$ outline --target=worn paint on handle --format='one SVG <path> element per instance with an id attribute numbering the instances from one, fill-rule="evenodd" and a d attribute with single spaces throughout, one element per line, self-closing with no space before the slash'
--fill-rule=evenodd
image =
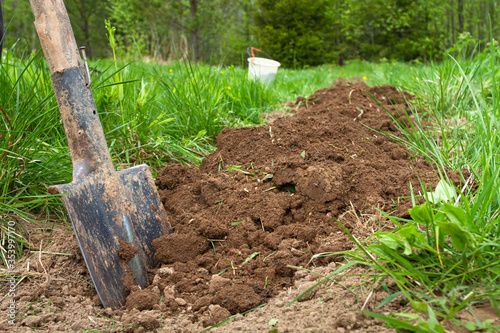
<path id="1" fill-rule="evenodd" d="M 96 172 L 105 172 L 110 173 L 114 171 L 110 155 L 90 87 L 87 85 L 84 67 L 74 67 L 58 72 L 54 72 L 51 76 L 53 86 L 63 123 L 70 151 L 73 164 L 73 176 L 74 180 Z"/>
<path id="2" fill-rule="evenodd" d="M 66 8 L 62 0 L 30 0 L 31 6 L 33 10 L 35 18 L 34 24 L 38 34 L 45 57 L 47 60 L 51 73 L 68 68 L 81 66 L 82 63 L 78 53 L 78 49 L 71 25 L 67 13 Z"/>

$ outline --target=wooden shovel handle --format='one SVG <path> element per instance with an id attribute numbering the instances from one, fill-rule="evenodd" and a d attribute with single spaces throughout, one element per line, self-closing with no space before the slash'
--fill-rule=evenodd
<path id="1" fill-rule="evenodd" d="M 66 9 L 62 0 L 30 0 L 35 17 L 35 25 L 45 57 L 50 67 L 52 83 L 62 119 L 73 164 L 73 180 L 76 181 L 93 173 L 110 173 L 114 171 L 112 162 L 90 87 L 84 73 L 84 68 L 82 63 Z"/>
<path id="2" fill-rule="evenodd" d="M 34 24 L 38 34 L 45 57 L 49 65 L 51 73 L 58 72 L 68 68 L 82 66 L 82 62 L 80 58 L 78 49 L 66 8 L 62 0 L 29 0 L 35 17 Z"/>

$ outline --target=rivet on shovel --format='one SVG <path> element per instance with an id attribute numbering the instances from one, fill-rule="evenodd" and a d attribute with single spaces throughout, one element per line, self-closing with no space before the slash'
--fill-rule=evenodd
<path id="1" fill-rule="evenodd" d="M 79 48 L 82 54 L 82 57 L 84 61 L 84 65 L 87 73 L 88 81 L 88 85 L 86 86 L 90 87 L 91 85 L 91 77 L 90 73 L 86 56 L 85 50 L 85 46 L 82 46 Z"/>

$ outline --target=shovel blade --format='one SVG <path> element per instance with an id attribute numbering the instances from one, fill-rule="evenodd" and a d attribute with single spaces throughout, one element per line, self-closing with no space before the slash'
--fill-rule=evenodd
<path id="1" fill-rule="evenodd" d="M 104 307 L 119 307 L 125 304 L 127 293 L 125 289 L 124 280 L 126 274 L 132 273 L 136 284 L 143 288 L 148 284 L 148 270 L 154 267 L 153 256 L 155 252 L 151 241 L 169 232 L 170 229 L 166 222 L 166 216 L 155 186 L 150 170 L 145 164 L 110 174 L 100 173 L 86 176 L 69 184 L 52 186 L 58 192 L 64 194 L 62 197 L 71 220 L 81 251 L 97 292 Z M 120 239 L 138 248 L 134 257 L 127 262 L 119 257 Z"/>

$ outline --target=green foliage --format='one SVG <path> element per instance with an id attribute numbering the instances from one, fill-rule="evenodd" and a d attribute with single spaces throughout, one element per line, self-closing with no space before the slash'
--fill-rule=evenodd
<path id="1" fill-rule="evenodd" d="M 6 56 L 0 67 L 0 84 L 2 88 L 0 92 L 0 174 L 1 184 L 4 196 L 0 196 L 4 200 L 11 196 L 27 196 L 39 194 L 44 184 L 50 178 L 58 179 L 57 173 L 54 174 L 54 164 L 59 162 L 52 160 L 63 142 L 64 133 L 60 124 L 48 74 L 44 65 L 40 52 L 31 54 L 29 57 L 19 60 L 15 58 L 12 49 Z M 37 182 L 32 184 L 33 177 L 37 177 Z M 64 173 L 63 168 L 57 168 Z"/>
<path id="2" fill-rule="evenodd" d="M 413 331 L 442 332 L 443 328 L 438 320 L 454 320 L 455 313 L 476 303 L 491 303 L 494 307 L 500 295 L 498 287 L 500 280 L 500 228 L 499 135 L 497 108 L 499 95 L 496 85 L 499 53 L 497 44 L 492 41 L 486 51 L 478 52 L 479 47 L 471 45 L 467 37 L 452 49 L 459 60 L 451 59 L 442 63 L 424 67 L 414 67 L 410 79 L 401 81 L 406 90 L 416 92 L 419 98 L 408 106 L 411 113 L 403 123 L 394 118 L 405 138 L 389 136 L 406 145 L 417 154 L 424 155 L 435 167 L 442 179 L 433 191 L 425 191 L 426 184 L 422 182 L 426 203 L 415 206 L 409 210 L 410 220 L 388 217 L 397 226 L 393 231 L 374 233 L 374 238 L 362 243 L 356 240 L 360 249 L 348 254 L 356 260 L 363 261 L 381 275 L 388 275 L 395 281 L 399 291 L 413 306 L 415 314 L 394 314 L 390 316 L 366 313 L 374 317 L 382 319 L 395 328 L 408 329 Z M 461 188 L 455 188 L 447 178 L 446 168 L 457 170 L 462 176 Z M 481 327 L 492 329 L 491 322 L 466 322 L 467 327 Z"/>
<path id="3" fill-rule="evenodd" d="M 71 21 L 74 33 L 79 45 L 85 45 L 88 56 L 93 57 L 100 57 L 107 56 L 107 45 L 106 38 L 103 32 L 103 22 L 107 15 L 108 0 L 72 0 L 70 1 L 64 1 L 66 7 Z M 38 49 L 40 44 L 33 24 L 34 18 L 32 10 L 29 1 L 5 0 L 2 3 L 4 14 L 5 36 L 4 47 L 9 48 L 18 42 L 27 45 L 32 49 Z"/>
<path id="4" fill-rule="evenodd" d="M 469 215 L 463 208 L 453 205 L 456 195 L 455 191 L 447 182 L 442 180 L 437 186 L 435 191 L 427 194 L 427 203 L 416 206 L 409 210 L 410 215 L 413 221 L 409 222 L 397 229 L 396 233 L 376 233 L 380 238 L 381 243 L 393 250 L 402 252 L 406 256 L 412 256 L 414 252 L 418 255 L 422 255 L 422 251 L 427 251 L 438 256 L 435 257 L 442 263 L 440 253 L 444 252 L 461 254 L 465 251 L 475 251 L 478 246 L 478 242 L 482 237 L 473 221 L 474 216 Z M 422 232 L 419 226 L 425 227 L 426 233 Z M 447 237 L 449 237 L 450 242 L 446 242 Z"/>
<path id="5" fill-rule="evenodd" d="M 34 47 L 39 46 L 38 38 L 34 32 L 33 19 L 33 14 L 29 2 L 27 1 L 5 0 L 7 1 L 2 1 L 3 16 L 4 24 L 4 47 L 9 49 L 13 45 L 21 41 Z"/>
<path id="6" fill-rule="evenodd" d="M 466 306 L 471 301 L 482 302 L 497 298 L 499 294 L 497 286 L 500 281 L 500 266 L 498 244 L 498 222 L 496 217 L 485 229 L 480 220 L 484 217 L 475 214 L 474 210 L 468 210 L 452 204 L 457 195 L 450 185 L 442 180 L 434 192 L 428 192 L 427 203 L 413 207 L 409 212 L 412 219 L 401 225 L 396 219 L 390 217 L 399 227 L 392 232 L 381 232 L 373 234 L 379 241 L 369 244 L 363 249 L 371 260 L 370 252 L 378 256 L 378 263 L 386 263 L 391 271 L 390 276 L 395 279 L 406 298 L 410 300 L 417 314 L 395 314 L 406 317 L 405 321 L 372 313 L 367 314 L 386 321 L 397 328 L 404 328 L 409 325 L 408 320 L 417 322 L 417 326 L 427 332 L 444 332 L 436 318 L 453 319 L 455 314 Z M 482 201 L 481 205 L 488 205 L 492 202 Z M 475 288 L 481 288 L 481 293 L 475 293 Z M 488 191 L 499 191 L 490 187 Z M 417 285 L 409 281 L 418 281 Z"/>
<path id="7" fill-rule="evenodd" d="M 443 15 L 444 9 L 441 1 L 434 0 L 430 1 L 420 0 L 416 1 L 382 0 L 370 1 L 369 3 L 352 0 L 342 1 L 343 5 L 341 13 L 343 33 L 346 41 L 350 48 L 350 52 L 356 54 L 365 59 L 376 60 L 383 58 L 396 59 L 407 61 L 415 59 L 429 60 L 440 56 L 443 49 L 443 33 L 437 30 L 432 18 Z"/>
<path id="8" fill-rule="evenodd" d="M 445 34 L 433 19 L 446 13 L 446 5 L 439 1 L 398 1 L 394 0 L 386 1 L 381 0 L 366 2 L 350 0 L 326 0 L 313 2 L 297 0 L 288 0 L 274 1 L 262 0 L 257 2 L 259 9 L 256 15 L 256 33 L 261 47 L 287 66 L 300 65 L 315 65 L 333 60 L 341 64 L 347 59 L 359 57 L 376 61 L 380 59 L 399 59 L 405 61 L 418 59 L 427 60 L 440 58 L 445 47 Z"/>
<path id="9" fill-rule="evenodd" d="M 107 42 L 104 30 L 103 22 L 109 15 L 108 11 L 110 0 L 66 0 L 64 3 L 67 9 L 75 36 L 79 46 L 86 46 L 87 55 L 92 58 L 103 57 L 108 56 L 107 48 Z M 33 20 L 33 15 L 31 15 L 29 28 L 33 28 L 32 22 Z M 36 37 L 35 33 L 31 32 L 32 37 Z"/>
<path id="10" fill-rule="evenodd" d="M 18 254 L 22 254 L 25 234 L 19 221 L 28 220 L 35 220 L 33 213 L 46 213 L 59 210 L 61 205 L 54 197 L 46 195 L 46 188 L 49 183 L 55 184 L 71 176 L 71 164 L 69 158 L 64 156 L 69 152 L 64 141 L 64 134 L 53 96 L 49 74 L 40 52 L 29 55 L 17 55 L 12 49 L 5 53 L 5 57 L 0 65 L 0 228 L 5 231 L 13 222 L 16 228 L 15 233 Z M 5 260 L 5 252 L 2 252 L 2 260 Z"/>
<path id="11" fill-rule="evenodd" d="M 255 17 L 257 37 L 260 43 L 260 48 L 264 50 L 286 67 L 294 67 L 308 65 L 318 65 L 332 60 L 332 51 L 331 44 L 326 41 L 331 38 L 335 26 L 331 24 L 330 18 L 324 8 L 329 8 L 331 0 L 320 0 L 312 2 L 305 0 L 284 0 L 280 1 L 264 0 L 258 0 L 257 4 L 259 9 Z"/>
<path id="12" fill-rule="evenodd" d="M 462 60 L 466 60 L 468 58 L 472 56 L 473 57 L 477 50 L 478 44 L 477 40 L 474 39 L 469 32 L 463 32 L 465 33 L 460 33 L 458 38 L 454 45 L 447 50 L 447 53 L 455 57 L 458 61 Z"/>
<path id="13" fill-rule="evenodd" d="M 147 1 L 131 0 L 69 0 L 65 2 L 78 45 L 86 45 L 87 54 L 93 59 L 111 56 L 103 23 L 106 18 L 117 28 L 116 38 L 119 46 L 116 50 L 121 59 L 151 59 L 173 61 L 189 56 L 195 61 L 213 62 L 240 65 L 244 64 L 245 51 L 248 46 L 260 47 L 286 66 L 315 65 L 334 62 L 344 64 L 346 60 L 361 59 L 373 61 L 397 59 L 401 61 L 424 62 L 443 59 L 444 50 L 451 49 L 467 35 L 479 42 L 476 46 L 470 44 L 462 53 L 470 54 L 474 47 L 487 48 L 490 22 L 493 36 L 500 34 L 500 13 L 496 0 L 480 0 L 462 1 L 463 7 L 458 6 L 455 0 L 440 1 L 380 0 L 368 1 L 344 0 L 321 0 L 317 1 L 295 0 L 259 0 L 255 1 L 237 0 L 151 0 Z M 28 1 L 3 0 L 4 15 L 7 32 L 5 46 L 9 49 L 14 43 L 23 42 L 34 50 L 40 46 L 33 25 L 33 16 Z"/>
<path id="14" fill-rule="evenodd" d="M 120 55 L 136 56 L 150 55 L 161 58 L 163 53 L 167 51 L 168 43 L 168 29 L 159 22 L 168 14 L 168 6 L 162 1 L 155 0 L 151 1 L 125 0 L 109 0 L 109 17 L 112 21 L 113 25 L 117 27 L 117 38 L 120 45 L 119 52 Z M 112 45 L 113 53 L 117 50 Z"/>
<path id="15" fill-rule="evenodd" d="M 241 53 L 249 44 L 251 39 L 249 26 L 251 23 L 249 14 L 252 10 L 251 3 L 242 0 L 234 1 L 225 0 L 165 1 L 110 0 L 110 19 L 117 28 L 117 37 L 120 44 L 119 52 L 123 56 L 146 57 L 153 57 L 157 59 L 174 60 L 190 55 L 195 60 L 209 61 L 214 58 L 220 61 L 228 61 L 232 63 L 241 63 Z"/>

